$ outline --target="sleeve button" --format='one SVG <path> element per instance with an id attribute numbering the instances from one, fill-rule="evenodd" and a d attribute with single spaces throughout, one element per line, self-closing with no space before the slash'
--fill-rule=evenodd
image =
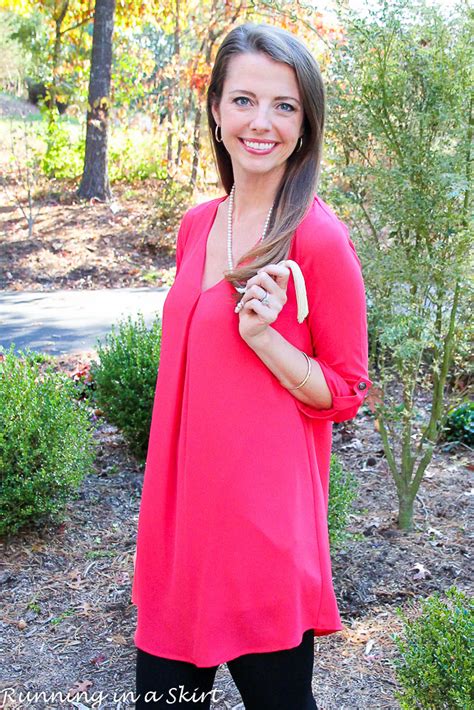
<path id="1" fill-rule="evenodd" d="M 367 384 L 364 382 L 360 382 L 357 386 L 359 390 L 365 390 L 367 388 Z"/>

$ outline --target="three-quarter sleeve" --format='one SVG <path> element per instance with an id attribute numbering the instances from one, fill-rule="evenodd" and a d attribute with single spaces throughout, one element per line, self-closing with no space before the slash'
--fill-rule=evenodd
<path id="1" fill-rule="evenodd" d="M 321 368 L 332 397 L 332 406 L 328 409 L 318 409 L 296 399 L 297 407 L 309 417 L 340 422 L 354 418 L 372 384 L 368 376 L 368 341 L 365 292 L 360 261 L 345 225 L 333 215 L 326 215 L 326 219 L 316 221 L 316 231 L 304 237 L 300 251 L 300 265 L 305 278 L 309 309 L 307 321 L 311 337 L 313 359 L 317 361 Z"/>

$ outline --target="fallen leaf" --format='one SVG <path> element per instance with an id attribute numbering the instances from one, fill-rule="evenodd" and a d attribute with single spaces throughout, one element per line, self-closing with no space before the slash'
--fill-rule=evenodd
<path id="1" fill-rule="evenodd" d="M 89 688 L 93 685 L 93 682 L 89 680 L 82 681 L 77 681 L 72 688 L 67 691 L 68 700 L 71 695 L 73 697 L 78 694 L 82 693 L 86 693 Z"/>
<path id="2" fill-rule="evenodd" d="M 77 614 L 81 616 L 90 616 L 93 609 L 93 607 L 89 602 L 85 601 L 75 606 L 76 611 L 77 609 Z"/>
<path id="3" fill-rule="evenodd" d="M 96 665 L 96 666 L 101 664 L 102 663 L 107 660 L 107 658 L 104 654 L 100 654 L 89 661 L 93 664 Z"/>
<path id="4" fill-rule="evenodd" d="M 129 642 L 124 636 L 120 634 L 113 635 L 110 639 L 113 643 L 124 646 L 128 646 Z"/>
<path id="5" fill-rule="evenodd" d="M 437 528 L 429 527 L 428 530 L 428 534 L 432 534 L 431 533 L 437 536 L 438 537 L 444 537 L 443 533 L 436 529 Z"/>
<path id="6" fill-rule="evenodd" d="M 366 655 L 370 654 L 370 652 L 375 642 L 375 640 L 374 639 L 370 639 L 365 646 L 364 655 Z"/>
<path id="7" fill-rule="evenodd" d="M 413 570 L 417 570 L 416 574 L 413 575 L 413 579 L 425 579 L 426 577 L 430 577 L 432 576 L 428 569 L 424 567 L 425 566 L 421 563 L 417 563 L 412 567 L 409 569 Z"/>
<path id="8" fill-rule="evenodd" d="M 125 571 L 119 571 L 114 577 L 114 582 L 119 585 L 128 585 L 130 581 L 129 573 Z"/>

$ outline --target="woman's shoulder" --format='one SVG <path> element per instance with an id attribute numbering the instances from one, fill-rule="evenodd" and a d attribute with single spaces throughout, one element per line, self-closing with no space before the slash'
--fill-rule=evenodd
<path id="1" fill-rule="evenodd" d="M 315 195 L 304 217 L 295 232 L 295 248 L 300 257 L 307 255 L 313 255 L 320 256 L 328 251 L 335 252 L 346 250 L 348 246 L 354 248 L 346 224 L 341 220 L 332 208 L 317 195 Z"/>
<path id="2" fill-rule="evenodd" d="M 317 233 L 320 238 L 331 239 L 340 239 L 341 235 L 347 237 L 348 235 L 348 228 L 336 213 L 332 207 L 315 194 L 307 212 L 297 229 L 303 236 L 310 239 L 314 239 Z"/>

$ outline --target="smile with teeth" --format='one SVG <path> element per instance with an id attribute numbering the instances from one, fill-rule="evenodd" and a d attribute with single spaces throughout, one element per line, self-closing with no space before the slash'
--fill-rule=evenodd
<path id="1" fill-rule="evenodd" d="M 253 150 L 262 151 L 266 152 L 274 148 L 277 143 L 275 142 L 266 142 L 250 141 L 243 139 L 240 140 L 249 148 Z"/>

